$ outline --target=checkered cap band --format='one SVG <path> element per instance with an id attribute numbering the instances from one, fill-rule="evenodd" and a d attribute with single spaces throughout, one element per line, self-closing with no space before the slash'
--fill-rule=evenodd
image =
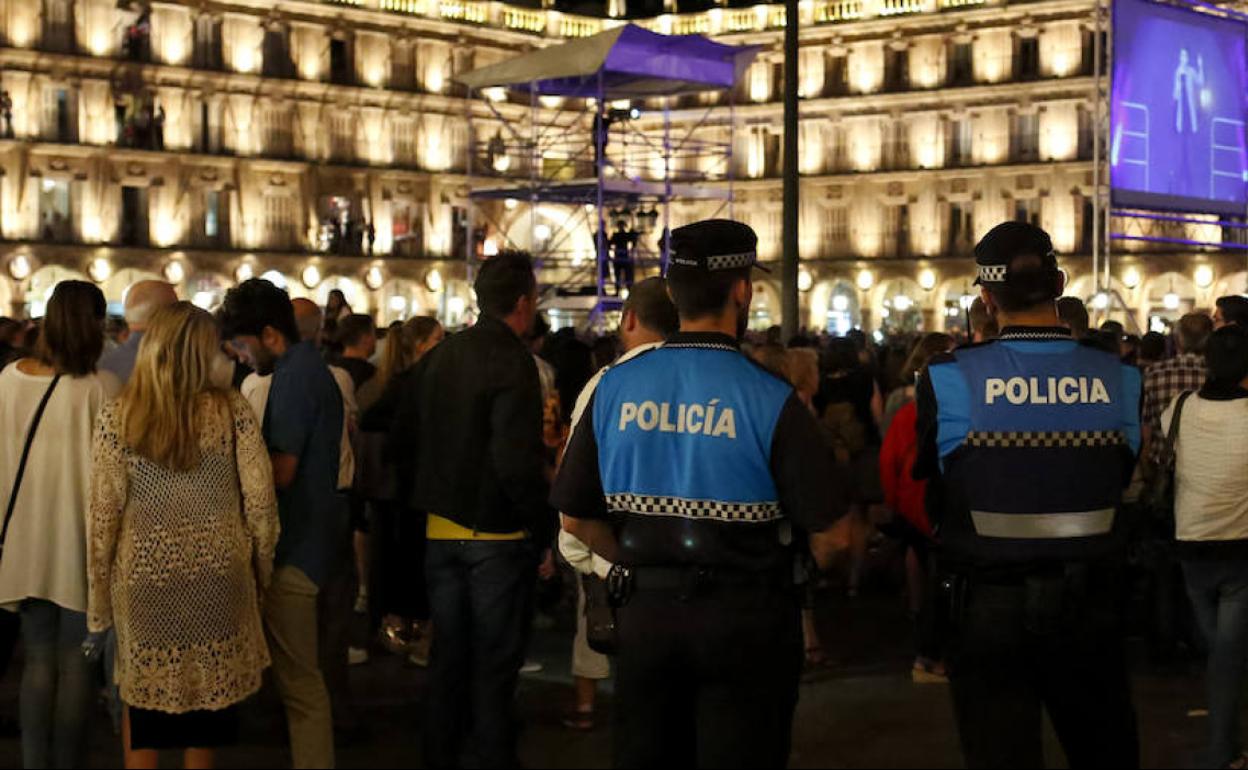
<path id="1" fill-rule="evenodd" d="M 651 496 L 624 493 L 605 496 L 610 511 L 641 516 L 656 516 L 738 523 L 765 523 L 778 520 L 781 516 L 779 502 L 739 503 L 705 500 L 695 500 L 662 496 Z"/>
<path id="2" fill-rule="evenodd" d="M 1118 431 L 1082 431 L 1080 432 L 973 432 L 968 435 L 966 443 L 970 447 L 993 448 L 1080 448 L 1121 446 L 1127 443 L 1125 435 Z"/>
<path id="3" fill-rule="evenodd" d="M 1007 280 L 1008 272 L 1008 266 L 1002 265 L 980 265 L 978 268 L 978 277 L 981 283 L 1003 283 Z"/>
<path id="4" fill-rule="evenodd" d="M 733 254 L 707 256 L 707 271 L 717 271 L 739 269 L 753 266 L 757 260 L 757 252 L 751 251 Z"/>

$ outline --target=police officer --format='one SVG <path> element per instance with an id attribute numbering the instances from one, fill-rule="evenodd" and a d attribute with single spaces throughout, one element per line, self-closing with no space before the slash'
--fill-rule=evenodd
<path id="1" fill-rule="evenodd" d="M 954 621 L 950 657 L 952 695 L 966 762 L 969 767 L 1042 767 L 1041 707 L 1048 711 L 1071 767 L 1138 767 L 1138 741 L 1125 661 L 1120 572 L 1124 557 L 1122 491 L 1132 474 L 1140 441 L 1140 375 L 1111 355 L 1075 341 L 1057 317 L 1055 302 L 1065 289 L 1050 236 L 1030 224 L 1010 222 L 993 229 L 975 249 L 982 298 L 1001 326 L 1001 338 L 934 359 L 918 390 L 922 452 L 914 475 L 930 478 L 929 503 L 938 522 L 945 589 Z"/>
<path id="2" fill-rule="evenodd" d="M 803 655 L 793 542 L 809 533 L 812 554 L 825 567 L 833 553 L 827 532 L 842 508 L 831 455 L 814 419 L 787 384 L 752 362 L 739 348 L 753 294 L 751 270 L 756 264 L 757 236 L 744 224 L 716 219 L 674 230 L 667 283 L 681 320 L 680 331 L 665 344 L 607 370 L 573 435 L 553 492 L 553 504 L 565 514 L 565 529 L 617 566 L 610 580 L 618 608 L 619 648 L 615 712 L 614 755 L 616 766 L 778 767 L 786 765 Z"/>

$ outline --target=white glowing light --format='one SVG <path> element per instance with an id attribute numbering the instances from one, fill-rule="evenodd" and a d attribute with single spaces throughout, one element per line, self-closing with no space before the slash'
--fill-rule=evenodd
<path id="1" fill-rule="evenodd" d="M 24 255 L 18 255 L 9 262 L 8 269 L 11 276 L 16 280 L 20 281 L 29 277 L 32 271 L 32 266 L 28 257 Z"/>
<path id="2" fill-rule="evenodd" d="M 1134 290 L 1141 284 L 1142 277 L 1138 269 L 1134 267 L 1128 267 L 1124 272 L 1122 279 L 1123 284 L 1126 288 Z"/>
<path id="3" fill-rule="evenodd" d="M 1194 272 L 1194 280 L 1197 286 L 1202 289 L 1207 289 L 1214 283 L 1215 275 L 1213 268 L 1208 265 L 1199 265 Z"/>
<path id="4" fill-rule="evenodd" d="M 802 269 L 798 275 L 798 285 L 799 291 L 805 292 L 810 291 L 813 286 L 813 277 L 809 271 Z"/>
<path id="5" fill-rule="evenodd" d="M 1168 310 L 1176 310 L 1180 307 L 1181 299 L 1178 294 L 1171 292 L 1165 295 L 1163 299 L 1163 305 Z"/>
<path id="6" fill-rule="evenodd" d="M 382 286 L 384 279 L 384 275 L 379 267 L 373 265 L 367 272 L 365 276 L 365 282 L 368 288 L 375 291 Z"/>
<path id="7" fill-rule="evenodd" d="M 88 272 L 93 281 L 98 283 L 102 283 L 106 281 L 111 277 L 113 269 L 111 263 L 105 258 L 101 257 L 92 261 L 89 266 Z"/>
<path id="8" fill-rule="evenodd" d="M 287 286 L 287 281 L 285 276 L 281 273 L 275 270 L 271 270 L 262 274 L 261 278 L 271 283 L 278 288 L 285 289 Z"/>
<path id="9" fill-rule="evenodd" d="M 445 82 L 444 74 L 441 68 L 436 66 L 430 68 L 427 74 L 426 85 L 429 91 L 436 93 L 440 93 L 443 89 Z"/>
<path id="10" fill-rule="evenodd" d="M 240 283 L 247 281 L 254 277 L 254 270 L 251 264 L 244 262 L 235 270 L 235 278 Z"/>
<path id="11" fill-rule="evenodd" d="M 835 311 L 843 313 L 848 311 L 850 303 L 847 296 L 838 294 L 833 297 L 832 302 L 832 306 Z"/>
<path id="12" fill-rule="evenodd" d="M 451 315 L 455 317 L 462 316 L 466 309 L 466 301 L 461 297 L 453 297 L 448 302 L 448 310 Z"/>
<path id="13" fill-rule="evenodd" d="M 483 90 L 483 94 L 488 101 L 495 102 L 499 102 L 504 101 L 507 97 L 507 92 L 505 88 L 501 87 L 492 87 Z"/>
<path id="14" fill-rule="evenodd" d="M 542 223 L 535 226 L 533 232 L 534 237 L 537 241 L 542 242 L 548 241 L 552 235 L 551 227 L 546 224 Z"/>
<path id="15" fill-rule="evenodd" d="M 905 312 L 909 310 L 913 307 L 914 303 L 912 299 L 905 295 L 899 295 L 894 299 L 893 304 L 896 309 L 900 312 Z"/>
<path id="16" fill-rule="evenodd" d="M 301 280 L 306 287 L 310 289 L 314 288 L 321 283 L 322 276 L 319 268 L 315 265 L 309 265 L 301 272 Z"/>
<path id="17" fill-rule="evenodd" d="M 511 160 L 510 156 L 504 153 L 499 155 L 494 158 L 493 165 L 494 170 L 500 173 L 506 173 L 511 167 Z"/>
<path id="18" fill-rule="evenodd" d="M 918 276 L 918 282 L 921 288 L 929 292 L 935 288 L 937 281 L 937 277 L 934 271 L 930 269 L 923 269 Z"/>
<path id="19" fill-rule="evenodd" d="M 437 293 L 442 291 L 444 287 L 444 282 L 440 272 L 435 268 L 429 271 L 425 278 L 425 284 L 427 289 L 431 292 Z"/>
<path id="20" fill-rule="evenodd" d="M 1103 292 L 1099 292 L 1093 297 L 1092 304 L 1094 309 L 1100 311 L 1106 310 L 1110 304 L 1110 299 L 1109 295 Z"/>
<path id="21" fill-rule="evenodd" d="M 487 257 L 493 257 L 499 255 L 499 247 L 495 238 L 488 238 L 484 240 L 483 249 L 483 254 Z"/>
<path id="22" fill-rule="evenodd" d="M 512 211 L 516 209 L 519 205 L 519 201 L 513 198 L 509 198 L 504 200 L 504 206 L 508 211 Z"/>
<path id="23" fill-rule="evenodd" d="M 215 294 L 205 291 L 201 291 L 194 294 L 191 301 L 197 307 L 204 310 L 210 310 L 215 303 Z"/>
<path id="24" fill-rule="evenodd" d="M 857 285 L 860 290 L 867 291 L 873 287 L 875 280 L 873 273 L 869 270 L 862 270 L 857 277 Z"/>
<path id="25" fill-rule="evenodd" d="M 392 311 L 397 312 L 403 312 L 407 307 L 407 301 L 403 296 L 396 295 L 389 298 L 389 306 Z"/>
<path id="26" fill-rule="evenodd" d="M 959 299 L 959 305 L 964 310 L 968 310 L 973 306 L 975 298 L 972 294 L 963 294 Z"/>
<path id="27" fill-rule="evenodd" d="M 182 283 L 185 278 L 186 274 L 184 265 L 179 261 L 175 260 L 168 263 L 164 269 L 164 276 L 169 283 L 177 285 Z"/>

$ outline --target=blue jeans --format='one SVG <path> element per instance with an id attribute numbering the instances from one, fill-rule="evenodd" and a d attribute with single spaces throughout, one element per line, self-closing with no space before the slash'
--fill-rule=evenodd
<path id="1" fill-rule="evenodd" d="M 82 644 L 87 634 L 86 613 L 73 612 L 43 600 L 27 600 L 21 604 L 21 629 L 25 658 L 20 697 L 23 763 L 28 770 L 43 768 L 74 768 L 82 764 L 85 727 L 92 690 L 91 668 L 82 651 Z"/>
<path id="2" fill-rule="evenodd" d="M 1208 767 L 1223 767 L 1238 757 L 1243 749 L 1239 726 L 1241 697 L 1248 660 L 1248 561 L 1184 561 L 1183 568 L 1196 619 L 1209 646 L 1207 685 L 1210 729 Z"/>
<path id="3" fill-rule="evenodd" d="M 426 759 L 431 768 L 474 766 L 499 768 L 516 766 L 517 723 L 513 712 L 516 688 L 529 637 L 537 561 L 533 548 L 528 542 L 428 541 L 427 576 L 434 631 L 428 699 Z"/>

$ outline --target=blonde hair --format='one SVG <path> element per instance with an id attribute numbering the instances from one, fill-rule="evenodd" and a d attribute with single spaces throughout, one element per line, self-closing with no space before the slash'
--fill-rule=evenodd
<path id="1" fill-rule="evenodd" d="M 123 440 L 134 452 L 156 464 L 174 471 L 189 471 L 200 462 L 200 430 L 207 407 L 228 410 L 228 392 L 214 385 L 212 375 L 215 361 L 220 352 L 220 333 L 213 316 L 188 302 L 180 302 L 157 310 L 152 316 L 140 345 L 133 374 L 120 399 Z"/>
<path id="2" fill-rule="evenodd" d="M 403 323 L 390 325 L 385 338 L 385 351 L 376 376 L 380 384 L 388 383 L 391 378 L 418 362 L 417 351 L 425 343 L 442 327 L 437 319 L 427 316 L 416 316 Z"/>
<path id="3" fill-rule="evenodd" d="M 814 394 L 818 391 L 820 382 L 819 362 L 817 350 L 809 348 L 795 348 L 787 350 L 786 357 L 786 367 L 791 384 L 800 393 Z"/>

